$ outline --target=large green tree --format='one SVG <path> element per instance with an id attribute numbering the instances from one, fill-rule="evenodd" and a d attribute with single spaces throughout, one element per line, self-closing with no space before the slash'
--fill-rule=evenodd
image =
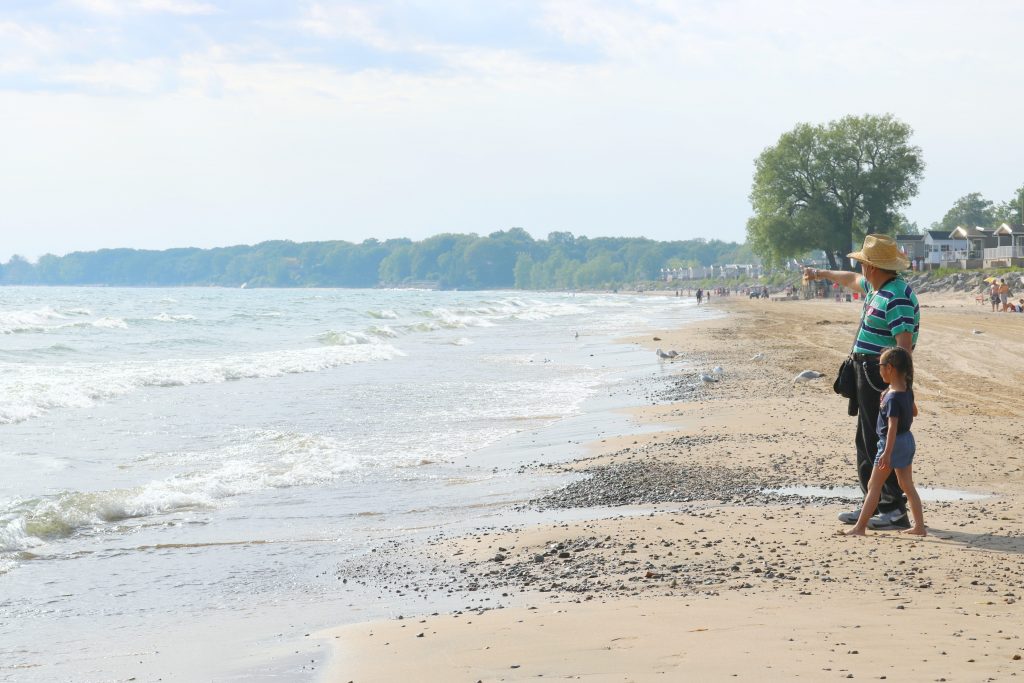
<path id="1" fill-rule="evenodd" d="M 899 211 L 916 193 L 924 168 L 920 148 L 911 144 L 912 128 L 891 115 L 848 116 L 825 124 L 814 125 L 803 123 L 783 134 L 775 145 L 764 150 L 755 162 L 755 173 L 750 199 L 754 213 L 747 223 L 748 244 L 768 262 L 777 263 L 819 249 L 825 252 L 832 268 L 845 267 L 845 254 L 868 233 L 892 233 L 900 223 Z"/>
<path id="2" fill-rule="evenodd" d="M 994 207 L 994 219 L 997 224 L 1005 223 L 1024 224 L 1024 185 L 1016 190 L 1011 198 L 1006 201 L 999 204 Z"/>
<path id="3" fill-rule="evenodd" d="M 959 226 L 971 227 L 975 226 L 990 227 L 995 221 L 995 207 L 992 201 L 985 199 L 979 192 L 972 192 L 958 199 L 938 224 L 938 229 L 952 231 Z"/>

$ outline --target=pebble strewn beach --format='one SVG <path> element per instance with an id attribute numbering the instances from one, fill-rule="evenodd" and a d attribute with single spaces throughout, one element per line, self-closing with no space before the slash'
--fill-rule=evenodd
<path id="1" fill-rule="evenodd" d="M 393 680 L 416 673 L 417 680 L 698 680 L 741 679 L 1004 680 L 1024 674 L 1019 600 L 1024 593 L 1024 508 L 1021 440 L 1022 408 L 1016 398 L 1024 373 L 1024 316 L 989 314 L 961 294 L 923 295 L 922 336 L 915 358 L 920 415 L 914 428 L 920 449 L 914 472 L 919 486 L 992 494 L 981 500 L 925 503 L 929 537 L 915 540 L 892 531 L 871 532 L 863 539 L 843 538 L 835 515 L 858 504 L 827 497 L 778 496 L 767 490 L 792 484 L 831 488 L 854 486 L 853 420 L 831 388 L 832 376 L 850 343 L 859 308 L 831 302 L 715 301 L 730 315 L 679 331 L 661 330 L 634 342 L 680 351 L 667 381 L 637 387 L 636 420 L 664 431 L 602 439 L 578 460 L 526 468 L 578 475 L 572 481 L 529 502 L 528 508 L 550 511 L 589 509 L 592 515 L 548 524 L 481 528 L 468 535 L 435 537 L 417 546 L 391 545 L 339 568 L 339 578 L 372 594 L 415 591 L 425 596 L 423 614 L 349 626 L 322 635 L 336 644 L 329 681 Z M 798 384 L 792 379 L 805 368 L 824 372 L 819 380 Z M 698 377 L 718 365 L 724 370 L 718 383 L 702 383 Z"/>

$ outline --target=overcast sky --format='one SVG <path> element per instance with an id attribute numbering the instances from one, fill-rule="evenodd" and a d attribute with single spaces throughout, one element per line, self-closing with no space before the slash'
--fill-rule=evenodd
<path id="1" fill-rule="evenodd" d="M 822 123 L 848 114 L 891 113 L 913 126 L 927 166 L 920 193 L 906 214 L 924 226 L 941 217 L 957 197 L 976 191 L 1002 202 L 1024 183 L 1022 147 L 1024 4 L 1016 0 L 939 1 L 587 0 L 377 0 L 373 2 L 254 0 L 0 0 L 0 259 L 118 246 L 157 248 L 253 243 L 267 239 L 305 240 L 422 237 L 444 231 L 487 233 L 519 225 L 538 238 L 558 229 L 582 234 L 744 240 L 754 157 L 799 122 Z"/>

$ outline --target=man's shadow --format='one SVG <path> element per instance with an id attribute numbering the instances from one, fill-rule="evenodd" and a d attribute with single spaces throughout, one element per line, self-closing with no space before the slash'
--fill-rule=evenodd
<path id="1" fill-rule="evenodd" d="M 1024 536 L 1010 536 L 993 533 L 972 533 L 961 531 L 941 529 L 928 527 L 928 537 L 968 547 L 1006 553 L 1024 554 Z"/>

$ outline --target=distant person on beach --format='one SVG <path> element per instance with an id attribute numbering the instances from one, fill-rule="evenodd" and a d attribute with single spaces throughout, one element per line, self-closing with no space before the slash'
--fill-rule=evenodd
<path id="1" fill-rule="evenodd" d="M 876 429 L 881 393 L 887 386 L 880 373 L 879 357 L 886 349 L 897 346 L 912 354 L 920 330 L 920 310 L 917 298 L 911 287 L 898 273 L 910 266 L 907 257 L 900 251 L 892 237 L 872 234 L 866 236 L 861 250 L 847 255 L 861 264 L 861 274 L 847 271 L 834 271 L 806 268 L 803 275 L 808 281 L 831 280 L 847 288 L 863 292 L 865 299 L 861 322 L 856 334 L 852 355 L 856 368 L 856 398 L 850 401 L 849 412 L 858 414 L 856 438 L 857 472 L 862 492 L 866 493 L 878 451 L 878 437 Z M 876 513 L 868 522 L 868 528 L 909 528 L 905 499 L 896 475 L 890 472 L 882 487 Z M 848 524 L 857 523 L 861 510 L 840 513 L 839 520 Z"/>
<path id="2" fill-rule="evenodd" d="M 697 303 L 699 306 L 702 302 L 703 298 L 703 291 L 700 287 L 696 291 L 696 295 Z"/>
<path id="3" fill-rule="evenodd" d="M 1007 309 L 1009 296 L 1009 287 L 1006 283 L 1005 279 L 1000 279 L 998 291 L 999 299 L 1002 308 L 1001 309 L 1004 313 Z"/>
<path id="4" fill-rule="evenodd" d="M 993 280 L 991 284 L 990 293 L 990 299 L 992 307 L 992 311 L 995 312 L 999 303 L 999 288 L 997 282 Z"/>
<path id="5" fill-rule="evenodd" d="M 913 526 L 904 533 L 922 536 L 926 535 L 921 501 L 912 478 L 912 463 L 917 447 L 910 427 L 918 412 L 913 391 L 913 366 L 911 354 L 900 347 L 893 347 L 882 353 L 879 364 L 881 377 L 890 387 L 882 393 L 879 414 L 876 425 L 879 447 L 861 511 L 856 523 L 846 535 L 865 535 L 865 531 L 878 502 L 884 482 L 894 472 L 901 488 L 908 498 L 913 518 Z"/>

